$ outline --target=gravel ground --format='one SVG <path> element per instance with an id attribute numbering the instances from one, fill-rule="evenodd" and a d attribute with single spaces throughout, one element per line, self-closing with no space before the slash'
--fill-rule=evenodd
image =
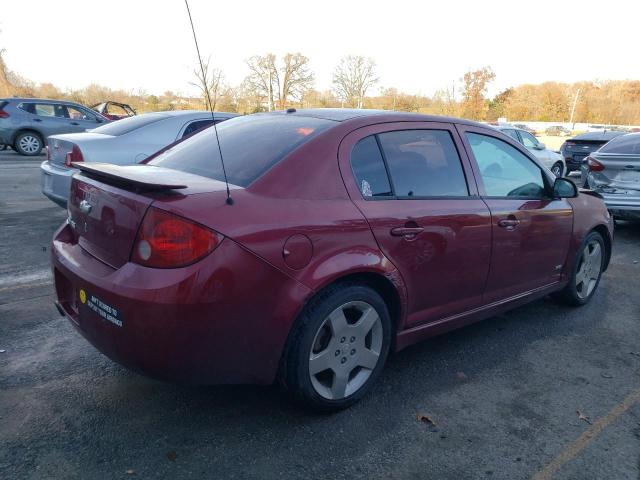
<path id="1" fill-rule="evenodd" d="M 224 478 L 261 479 L 302 478 L 433 479 L 640 479 L 640 226 L 618 224 L 612 262 L 591 305 L 578 309 L 564 308 L 546 298 L 503 315 L 419 344 L 393 357 L 370 395 L 352 409 L 333 415 L 311 414 L 290 403 L 278 389 L 246 386 L 197 388 L 177 386 L 146 379 L 109 361 L 79 336 L 54 308 L 48 248 L 52 234 L 65 218 L 65 212 L 43 197 L 39 190 L 39 159 L 28 159 L 0 151 L 0 421 L 0 479 Z M 434 424 L 417 419 L 426 415 Z"/>

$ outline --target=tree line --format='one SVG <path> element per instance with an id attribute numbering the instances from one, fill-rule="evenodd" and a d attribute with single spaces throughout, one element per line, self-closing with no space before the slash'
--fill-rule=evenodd
<path id="1" fill-rule="evenodd" d="M 483 121 L 495 121 L 499 119 L 536 121 L 579 122 L 606 124 L 640 124 L 640 80 L 619 80 L 585 81 L 572 83 L 548 82 L 510 87 L 491 97 L 487 93 L 496 76 L 490 66 L 466 72 L 458 79 L 429 95 L 407 93 L 392 87 L 381 85 L 378 67 L 373 59 L 349 54 L 338 61 L 333 71 L 331 88 L 326 90 L 315 89 L 315 76 L 308 57 L 298 52 L 287 53 L 279 57 L 274 54 L 256 55 L 246 60 L 247 76 L 239 85 L 230 85 L 223 72 L 214 66 L 209 57 L 193 71 L 193 77 L 184 81 L 198 88 L 201 96 L 189 97 L 170 91 L 157 95 L 141 90 L 135 91 L 115 90 L 104 86 L 93 84 L 81 89 L 62 90 L 50 83 L 36 84 L 10 70 L 5 64 L 0 49 L 0 96 L 19 96 L 67 99 L 90 105 L 109 100 L 130 104 L 139 112 L 185 109 L 206 109 L 242 113 L 251 113 L 288 108 L 339 107 L 384 109 L 461 117 Z"/>

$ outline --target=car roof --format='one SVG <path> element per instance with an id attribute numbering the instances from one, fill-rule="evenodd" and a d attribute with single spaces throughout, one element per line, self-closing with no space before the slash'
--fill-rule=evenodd
<path id="1" fill-rule="evenodd" d="M 262 113 L 255 115 L 290 115 L 311 117 L 339 122 L 368 118 L 374 118 L 382 123 L 385 121 L 426 121 L 463 124 L 487 127 L 487 125 L 469 120 L 458 118 L 434 115 L 430 115 L 408 112 L 402 112 L 390 110 L 362 109 L 324 108 L 317 108 L 313 109 L 290 109 L 286 111 L 278 111 Z"/>
<path id="2" fill-rule="evenodd" d="M 77 102 L 66 100 L 50 99 L 40 98 L 18 97 L 9 97 L 5 98 L 0 98 L 0 101 L 17 102 L 32 102 L 53 103 L 57 103 L 83 106 L 82 104 Z"/>
<path id="3" fill-rule="evenodd" d="M 589 132 L 578 135 L 572 138 L 571 140 L 598 140 L 607 141 L 618 136 L 626 134 L 625 132 L 617 131 L 602 131 L 600 132 Z"/>

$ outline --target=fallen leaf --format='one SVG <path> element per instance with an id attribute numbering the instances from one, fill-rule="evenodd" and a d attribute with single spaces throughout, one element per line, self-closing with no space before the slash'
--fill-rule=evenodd
<path id="1" fill-rule="evenodd" d="M 5 353 L 6 351 L 7 350 L 1 349 L 0 348 L 0 353 Z"/>
<path id="2" fill-rule="evenodd" d="M 582 420 L 591 425 L 592 423 L 588 417 L 581 412 L 582 411 L 577 410 L 576 412 L 578 415 L 578 419 L 581 420 Z"/>
<path id="3" fill-rule="evenodd" d="M 418 415 L 417 413 L 417 420 L 422 423 L 426 424 L 429 429 L 429 430 L 434 432 L 437 431 L 436 427 L 436 423 L 428 416 L 424 414 L 419 413 Z"/>
<path id="4" fill-rule="evenodd" d="M 166 454 L 166 455 L 169 461 L 175 462 L 177 458 L 177 454 L 175 451 L 171 451 Z"/>
<path id="5" fill-rule="evenodd" d="M 638 356 L 640 357 L 640 352 L 629 352 L 631 355 Z"/>
<path id="6" fill-rule="evenodd" d="M 463 372 L 458 372 L 457 371 L 456 376 L 459 380 L 466 380 L 468 378 L 466 374 Z"/>
<path id="7" fill-rule="evenodd" d="M 125 473 L 128 475 L 135 475 L 135 470 L 131 469 L 127 469 Z"/>
<path id="8" fill-rule="evenodd" d="M 613 375 L 609 373 L 606 372 L 602 372 L 601 375 L 604 378 L 609 378 L 607 379 L 613 378 Z"/>

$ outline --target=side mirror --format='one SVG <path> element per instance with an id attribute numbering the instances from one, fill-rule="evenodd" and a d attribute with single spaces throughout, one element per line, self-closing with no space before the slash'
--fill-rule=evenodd
<path id="1" fill-rule="evenodd" d="M 103 123 L 103 119 L 99 117 L 96 117 L 96 123 Z"/>
<path id="2" fill-rule="evenodd" d="M 544 143 L 540 142 L 539 141 L 536 145 L 535 149 L 538 150 L 543 150 L 547 147 L 546 146 Z"/>
<path id="3" fill-rule="evenodd" d="M 553 190 L 553 198 L 574 198 L 578 196 L 578 190 L 575 184 L 570 180 L 563 178 L 559 177 L 555 179 Z"/>

